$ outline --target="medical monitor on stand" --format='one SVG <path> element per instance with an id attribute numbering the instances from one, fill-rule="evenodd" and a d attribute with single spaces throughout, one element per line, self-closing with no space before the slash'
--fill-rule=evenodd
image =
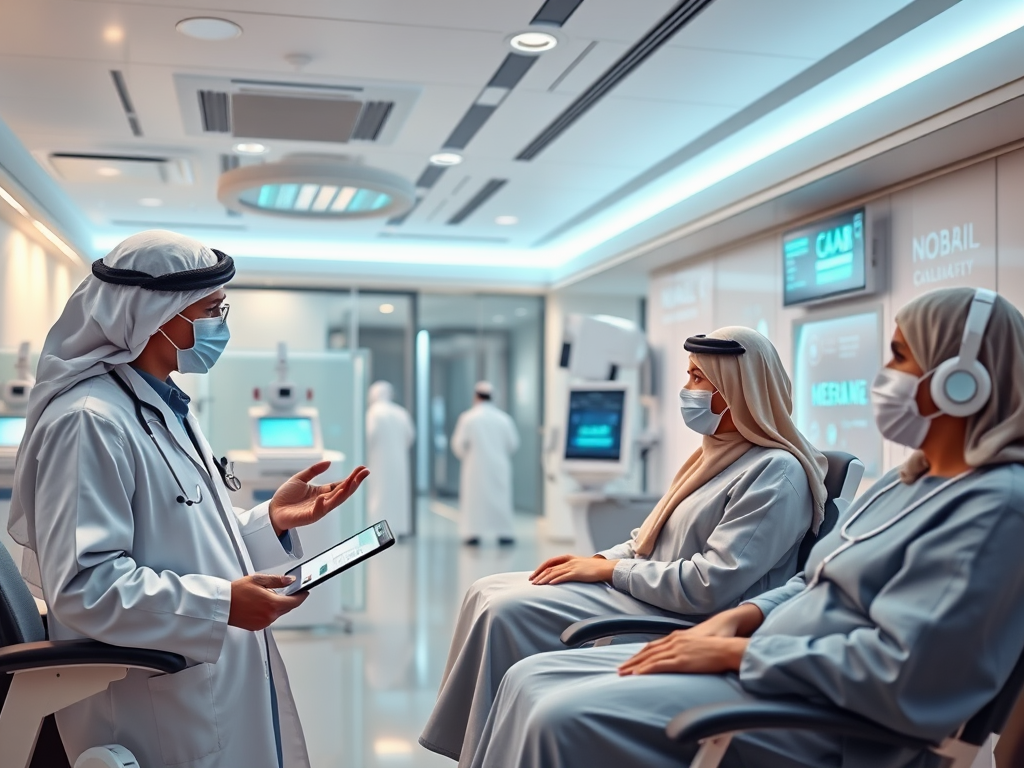
<path id="1" fill-rule="evenodd" d="M 570 385 L 568 396 L 568 411 L 562 469 L 584 489 L 599 489 L 629 473 L 633 441 L 629 406 L 630 398 L 630 386 L 624 382 L 585 382 Z"/>

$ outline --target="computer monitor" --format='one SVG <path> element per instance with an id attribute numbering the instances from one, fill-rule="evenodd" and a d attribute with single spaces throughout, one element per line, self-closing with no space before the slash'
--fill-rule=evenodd
<path id="1" fill-rule="evenodd" d="M 316 447 L 316 439 L 314 431 L 313 418 L 305 416 L 263 416 L 258 418 L 258 439 L 257 444 L 259 448 L 269 450 L 294 449 L 312 449 Z"/>
<path id="2" fill-rule="evenodd" d="M 5 448 L 17 448 L 20 444 L 25 432 L 26 418 L 23 416 L 0 416 L 0 449 Z"/>
<path id="3" fill-rule="evenodd" d="M 632 449 L 629 414 L 629 386 L 623 382 L 591 382 L 572 385 L 569 392 L 563 462 L 563 470 L 586 484 L 609 481 L 628 472 Z"/>

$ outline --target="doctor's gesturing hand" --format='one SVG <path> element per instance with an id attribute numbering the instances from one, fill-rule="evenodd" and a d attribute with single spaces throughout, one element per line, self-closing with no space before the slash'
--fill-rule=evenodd
<path id="1" fill-rule="evenodd" d="M 311 485 L 310 481 L 327 470 L 330 465 L 330 461 L 321 461 L 294 475 L 282 485 L 274 495 L 270 503 L 270 518 L 276 534 L 280 536 L 293 528 L 309 525 L 321 519 L 352 496 L 369 474 L 369 469 L 360 465 L 344 480 L 323 485 Z"/>

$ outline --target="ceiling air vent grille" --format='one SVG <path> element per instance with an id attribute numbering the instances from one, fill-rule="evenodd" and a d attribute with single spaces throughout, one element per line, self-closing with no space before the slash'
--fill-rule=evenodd
<path id="1" fill-rule="evenodd" d="M 231 133 L 231 126 L 229 106 L 229 95 L 225 92 L 209 90 L 200 90 L 198 93 L 203 132 Z"/>
<path id="2" fill-rule="evenodd" d="M 369 101 L 364 104 L 353 132 L 352 139 L 356 140 L 375 141 L 380 134 L 394 106 L 394 102 L 386 101 Z"/>
<path id="3" fill-rule="evenodd" d="M 525 148 L 516 156 L 517 160 L 528 161 L 534 158 L 557 138 L 663 45 L 715 0 L 684 0 L 679 3 L 606 71 L 553 121 Z"/>
<path id="4" fill-rule="evenodd" d="M 464 221 L 507 184 L 508 179 L 491 179 L 447 222 L 450 225 L 459 225 Z"/>

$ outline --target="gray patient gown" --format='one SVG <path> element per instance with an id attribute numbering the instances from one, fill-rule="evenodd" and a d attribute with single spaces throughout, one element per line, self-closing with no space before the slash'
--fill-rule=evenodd
<path id="1" fill-rule="evenodd" d="M 795 573 L 799 546 L 812 521 L 813 501 L 805 472 L 796 458 L 784 450 L 753 447 L 733 464 L 685 499 L 666 523 L 649 558 L 636 557 L 631 541 L 599 554 L 620 561 L 613 574 L 614 585 L 582 583 L 536 586 L 528 581 L 529 572 L 501 574 L 478 580 L 467 592 L 456 627 L 437 703 L 419 741 L 424 747 L 466 764 L 472 757 L 503 675 L 514 663 L 534 654 L 563 648 L 558 636 L 572 623 L 591 617 L 618 614 L 649 615 L 710 615 L 783 584 Z"/>
<path id="2" fill-rule="evenodd" d="M 880 535 L 854 545 L 826 565 L 820 583 L 808 588 L 802 573 L 783 586 L 752 600 L 767 617 L 750 641 L 738 675 L 656 675 L 618 678 L 615 668 L 643 647 L 635 644 L 544 654 L 519 662 L 504 677 L 472 763 L 477 768 L 505 768 L 634 765 L 654 768 L 686 766 L 694 751 L 669 742 L 663 730 L 675 714 L 695 706 L 733 700 L 745 691 L 765 695 L 797 695 L 838 705 L 896 730 L 936 742 L 954 732 L 998 693 L 1024 649 L 1024 575 L 1020 555 L 1024 534 L 1024 465 L 1004 465 L 974 473 L 930 499 Z M 779 731 L 737 736 L 722 765 L 733 768 L 932 768 L 940 763 L 934 755 L 813 733 Z M 898 485 L 869 506 L 850 528 L 851 537 L 876 529 L 942 483 L 940 478 L 924 477 L 912 486 Z M 843 541 L 837 528 L 814 547 L 807 566 L 808 577 Z M 879 488 L 896 478 L 893 471 L 852 506 L 846 520 Z"/>

